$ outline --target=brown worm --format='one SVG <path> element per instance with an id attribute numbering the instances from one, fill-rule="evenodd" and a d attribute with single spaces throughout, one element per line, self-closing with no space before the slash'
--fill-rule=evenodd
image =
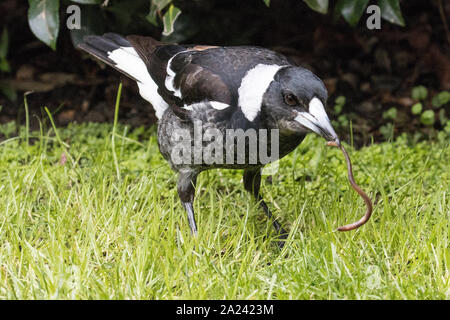
<path id="1" fill-rule="evenodd" d="M 343 145 L 338 145 L 335 141 L 330 141 L 326 143 L 328 146 L 332 146 L 340 148 L 344 155 L 347 164 L 348 176 L 349 181 L 353 189 L 362 197 L 366 204 L 367 210 L 363 217 L 359 221 L 346 225 L 342 226 L 337 229 L 339 231 L 349 231 L 358 228 L 367 222 L 371 216 L 373 208 L 372 203 L 370 199 L 364 191 L 358 186 L 354 180 L 351 162 L 349 157 Z"/>

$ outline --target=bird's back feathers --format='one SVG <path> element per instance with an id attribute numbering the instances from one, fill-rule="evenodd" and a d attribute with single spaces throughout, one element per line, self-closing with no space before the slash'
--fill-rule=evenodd
<path id="1" fill-rule="evenodd" d="M 156 112 L 157 117 L 161 118 L 166 108 L 171 107 L 175 113 L 181 115 L 191 113 L 195 117 L 195 112 L 203 112 L 208 109 L 208 114 L 219 119 L 229 118 L 231 123 L 235 120 L 252 122 L 258 114 L 262 96 L 278 70 L 283 66 L 292 65 L 290 61 L 282 55 L 264 48 L 243 46 L 239 47 L 224 47 L 193 45 L 164 44 L 150 37 L 136 36 L 129 36 L 125 38 L 116 34 L 108 33 L 102 36 L 87 36 L 79 47 L 137 82 L 141 96 L 152 104 Z"/>

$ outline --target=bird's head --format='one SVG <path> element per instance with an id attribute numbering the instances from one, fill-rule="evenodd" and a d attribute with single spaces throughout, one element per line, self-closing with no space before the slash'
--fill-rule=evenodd
<path id="1" fill-rule="evenodd" d="M 327 91 L 322 81 L 309 70 L 299 67 L 284 67 L 276 73 L 272 82 L 265 93 L 263 98 L 262 109 L 266 119 L 271 123 L 271 126 L 280 129 L 280 134 L 305 134 L 312 131 L 323 137 L 328 141 L 333 141 L 340 145 L 339 139 L 333 127 L 325 110 L 327 97 Z"/>

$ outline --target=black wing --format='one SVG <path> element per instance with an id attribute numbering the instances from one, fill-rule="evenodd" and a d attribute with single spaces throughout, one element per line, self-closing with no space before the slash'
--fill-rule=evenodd
<path id="1" fill-rule="evenodd" d="M 195 110 L 199 112 L 207 112 L 209 116 L 230 117 L 238 110 L 238 90 L 242 80 L 247 72 L 259 64 L 288 65 L 292 64 L 286 57 L 267 49 L 256 47 L 221 47 L 209 46 L 164 44 L 150 37 L 136 36 L 128 36 L 126 39 L 116 34 L 106 34 L 102 36 L 88 36 L 79 47 L 138 82 L 141 95 L 153 105 L 160 105 L 160 108 L 171 106 L 177 115 L 184 116 Z M 159 100 L 165 101 L 165 107 Z"/>

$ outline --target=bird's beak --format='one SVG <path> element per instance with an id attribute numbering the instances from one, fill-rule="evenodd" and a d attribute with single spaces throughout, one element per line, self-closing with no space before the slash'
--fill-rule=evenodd
<path id="1" fill-rule="evenodd" d="M 295 120 L 303 126 L 325 138 L 328 141 L 332 141 L 336 142 L 339 147 L 340 141 L 335 131 L 332 126 L 327 114 L 322 103 L 318 98 L 314 97 L 309 104 L 309 112 L 299 112 Z"/>

